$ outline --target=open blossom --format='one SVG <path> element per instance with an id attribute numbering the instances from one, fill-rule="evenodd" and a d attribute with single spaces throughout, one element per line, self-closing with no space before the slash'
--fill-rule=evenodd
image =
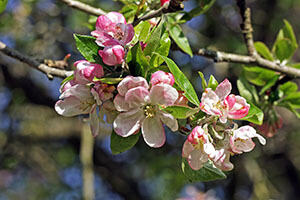
<path id="1" fill-rule="evenodd" d="M 205 163 L 209 160 L 210 154 L 214 154 L 215 150 L 214 146 L 213 145 L 210 141 L 209 135 L 207 131 L 207 128 L 206 130 L 199 126 L 196 126 L 189 135 L 183 146 L 182 153 L 182 157 L 186 158 L 190 166 L 193 170 L 198 170 L 203 167 L 204 163 Z"/>
<path id="2" fill-rule="evenodd" d="M 156 72 L 152 74 L 151 79 L 150 81 L 152 85 L 155 85 L 161 83 L 165 83 L 171 85 L 172 87 L 175 82 L 175 80 L 173 74 L 171 73 L 166 72 L 162 71 L 156 71 Z"/>
<path id="3" fill-rule="evenodd" d="M 102 15 L 98 17 L 96 24 L 96 30 L 92 31 L 91 34 L 92 36 L 96 37 L 96 42 L 98 45 L 103 47 L 108 46 L 119 45 L 124 46 L 130 42 L 133 38 L 134 34 L 134 30 L 132 25 L 131 24 L 127 24 L 125 19 L 123 15 L 117 12 L 110 12 L 105 15 Z"/>
<path id="4" fill-rule="evenodd" d="M 74 72 L 74 81 L 77 83 L 82 84 L 86 84 L 93 81 L 94 77 L 101 78 L 104 74 L 104 72 L 102 66 L 98 64 L 87 62 L 89 61 L 83 60 L 81 60 L 74 63 L 74 64 L 76 68 Z"/>
<path id="5" fill-rule="evenodd" d="M 202 95 L 200 106 L 200 109 L 204 112 L 210 115 L 217 116 L 218 116 L 220 120 L 223 124 L 227 122 L 227 118 L 232 119 L 239 119 L 245 117 L 248 113 L 250 106 L 243 97 L 236 95 L 230 94 L 231 90 L 231 83 L 226 79 L 218 85 L 215 91 L 214 91 L 210 88 L 206 88 Z"/>
<path id="6" fill-rule="evenodd" d="M 260 135 L 256 133 L 256 131 L 253 127 L 246 125 L 248 126 L 243 126 L 238 129 L 233 131 L 233 136 L 230 137 L 230 143 L 231 151 L 234 153 L 240 154 L 244 152 L 248 152 L 252 151 L 255 146 L 255 144 L 252 140 L 252 138 L 257 137 L 260 143 L 264 145 L 266 144 L 266 140 Z"/>
<path id="7" fill-rule="evenodd" d="M 136 77 L 128 76 L 120 82 L 117 89 L 119 93 L 114 99 L 114 103 L 117 110 L 121 112 L 115 120 L 113 125 L 116 133 L 122 137 L 126 137 L 138 133 L 140 127 L 145 142 L 151 147 L 160 147 L 164 144 L 166 139 L 163 124 L 166 124 L 172 131 L 176 131 L 178 128 L 177 120 L 170 114 L 160 110 L 159 106 L 172 106 L 178 97 L 178 93 L 175 88 L 167 84 L 162 84 L 154 85 L 149 91 L 149 86 L 145 79 L 141 77 Z"/>
<path id="8" fill-rule="evenodd" d="M 103 62 L 107 65 L 112 66 L 123 63 L 124 61 L 125 52 L 124 48 L 120 45 L 115 45 L 113 46 L 108 46 L 103 49 L 104 50 L 99 50 L 99 54 L 102 58 Z"/>

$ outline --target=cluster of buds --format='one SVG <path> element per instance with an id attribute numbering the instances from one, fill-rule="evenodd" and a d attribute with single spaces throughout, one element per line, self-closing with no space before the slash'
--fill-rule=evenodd
<path id="1" fill-rule="evenodd" d="M 92 31 L 91 34 L 92 36 L 96 37 L 96 43 L 100 46 L 105 48 L 98 52 L 102 59 L 105 64 L 111 66 L 117 65 L 123 63 L 126 50 L 126 45 L 130 43 L 134 36 L 134 30 L 132 25 L 126 23 L 126 20 L 122 14 L 115 12 L 110 12 L 105 15 L 99 16 L 96 23 L 96 30 Z"/>
<path id="2" fill-rule="evenodd" d="M 101 133 L 109 132 L 109 126 L 107 126 L 103 118 L 106 113 L 107 116 L 106 118 L 108 123 L 112 123 L 111 118 L 107 114 L 111 113 L 114 108 L 112 104 L 112 100 L 113 96 L 112 92 L 116 89 L 114 86 L 105 84 L 98 81 L 94 81 L 94 78 L 100 78 L 105 74 L 101 65 L 89 62 L 85 60 L 81 60 L 74 63 L 76 68 L 74 72 L 74 79 L 68 81 L 61 86 L 60 90 L 61 94 L 58 100 L 55 105 L 55 109 L 58 114 L 68 117 L 70 117 L 82 114 L 89 114 L 90 125 L 92 134 L 95 136 L 99 133 L 100 129 L 102 129 Z"/>
<path id="3" fill-rule="evenodd" d="M 231 83 L 226 79 L 221 83 L 219 84 L 215 91 L 210 88 L 205 89 L 201 100 L 200 109 L 211 117 L 205 117 L 204 122 L 206 123 L 201 126 L 196 126 L 189 135 L 183 146 L 182 155 L 188 162 L 191 168 L 195 170 L 200 169 L 209 159 L 213 162 L 215 166 L 224 171 L 228 171 L 233 169 L 233 165 L 230 161 L 230 156 L 236 154 L 252 151 L 256 144 L 251 139 L 255 137 L 258 138 L 259 142 L 264 145 L 266 141 L 261 135 L 257 134 L 255 129 L 249 125 L 238 128 L 238 125 L 227 119 L 240 119 L 246 116 L 250 108 L 250 106 L 243 97 L 230 94 L 231 90 Z"/>

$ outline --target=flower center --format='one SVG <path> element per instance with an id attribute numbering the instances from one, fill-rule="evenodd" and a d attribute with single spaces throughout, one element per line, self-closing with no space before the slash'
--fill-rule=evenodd
<path id="1" fill-rule="evenodd" d="M 147 118 L 151 118 L 155 116 L 156 112 L 156 106 L 154 105 L 146 105 L 145 107 L 144 105 L 143 111 L 144 109 L 144 114 L 146 117 Z"/>
<path id="2" fill-rule="evenodd" d="M 120 26 L 116 26 L 116 29 L 114 34 L 114 38 L 118 40 L 122 40 L 123 36 L 124 38 L 124 33 Z"/>

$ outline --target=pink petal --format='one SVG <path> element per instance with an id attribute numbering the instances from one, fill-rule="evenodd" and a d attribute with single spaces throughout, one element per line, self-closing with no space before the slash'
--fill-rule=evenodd
<path id="1" fill-rule="evenodd" d="M 229 110 L 228 115 L 229 118 L 234 119 L 239 119 L 244 117 L 247 116 L 248 112 L 249 112 L 250 106 L 243 97 L 239 96 L 235 96 L 236 101 L 233 107 Z"/>
<path id="2" fill-rule="evenodd" d="M 128 102 L 129 108 L 136 108 L 146 104 L 147 103 L 147 99 L 149 94 L 149 91 L 145 88 L 141 86 L 140 86 L 133 88 L 129 90 L 128 91 L 125 96 L 125 100 L 127 104 Z"/>
<path id="3" fill-rule="evenodd" d="M 97 31 L 92 31 L 91 34 L 92 35 L 95 37 L 96 37 L 96 41 L 94 42 L 98 43 L 96 44 L 102 47 L 118 45 L 120 45 L 120 42 L 118 41 L 113 37 L 107 33 L 102 31 L 99 31 L 95 30 Z"/>
<path id="4" fill-rule="evenodd" d="M 172 117 L 174 116 L 170 114 L 162 111 L 160 111 L 159 114 L 160 114 L 160 118 L 163 123 L 164 124 L 170 128 L 173 132 L 178 130 L 178 124 L 176 118 Z"/>
<path id="5" fill-rule="evenodd" d="M 91 110 L 89 117 L 90 117 L 90 126 L 91 132 L 94 137 L 98 135 L 100 128 L 99 119 L 97 113 L 97 107 L 95 104 Z"/>
<path id="6" fill-rule="evenodd" d="M 129 89 L 136 87 L 141 86 L 147 89 L 149 88 L 149 86 L 147 82 L 143 77 L 139 77 L 127 76 L 120 82 L 117 88 L 119 94 L 123 96 L 125 96 L 125 95 Z"/>
<path id="7" fill-rule="evenodd" d="M 153 86 L 160 83 L 165 83 L 170 85 L 173 86 L 174 82 L 175 82 L 173 74 L 162 71 L 156 71 L 156 72 L 152 74 L 150 81 L 152 85 Z"/>
<path id="8" fill-rule="evenodd" d="M 184 143 L 182 150 L 182 157 L 187 158 L 188 158 L 189 155 L 194 149 L 193 145 L 192 145 L 187 139 Z"/>
<path id="9" fill-rule="evenodd" d="M 234 106 L 236 102 L 236 100 L 235 95 L 231 94 L 232 95 L 227 96 L 224 101 L 226 105 L 227 105 L 229 110 L 231 110 Z"/>
<path id="10" fill-rule="evenodd" d="M 159 84 L 153 86 L 150 91 L 150 99 L 153 104 L 158 104 L 167 106 L 175 104 L 174 103 L 178 97 L 178 93 L 176 89 L 171 86 L 167 84 Z"/>
<path id="11" fill-rule="evenodd" d="M 216 94 L 218 95 L 219 99 L 224 100 L 230 93 L 232 88 L 231 84 L 228 79 L 226 79 L 218 85 L 215 91 Z"/>
<path id="12" fill-rule="evenodd" d="M 61 94 L 59 98 L 62 99 L 67 98 L 71 96 L 73 96 L 77 98 L 82 101 L 86 100 L 87 99 L 92 98 L 92 96 L 89 87 L 85 85 L 77 84 L 73 86 L 66 90 Z"/>
<path id="13" fill-rule="evenodd" d="M 120 95 L 121 94 L 117 94 L 115 98 L 114 99 L 114 105 L 117 110 L 117 111 L 121 112 L 124 111 L 128 111 L 129 109 L 129 104 L 125 101 L 125 97 Z"/>
<path id="14" fill-rule="evenodd" d="M 110 28 L 114 23 L 109 17 L 105 15 L 102 15 L 98 17 L 96 23 L 96 30 L 99 31 L 106 31 L 110 29 Z"/>
<path id="15" fill-rule="evenodd" d="M 188 162 L 190 166 L 193 170 L 198 170 L 202 168 L 204 163 L 208 161 L 208 157 L 205 153 L 200 150 L 196 150 L 195 148 L 195 150 L 191 152 L 188 158 Z"/>
<path id="16" fill-rule="evenodd" d="M 123 62 L 125 53 L 123 47 L 119 45 L 115 45 L 113 46 L 106 46 L 103 50 L 99 50 L 99 54 L 102 58 L 103 62 L 107 65 L 113 66 L 116 65 L 121 64 Z"/>
<path id="17" fill-rule="evenodd" d="M 113 124 L 115 132 L 119 135 L 123 137 L 127 137 L 133 134 L 137 133 L 140 128 L 142 122 L 145 117 L 143 111 L 139 109 L 135 109 L 127 112 L 121 113 L 118 115 Z"/>
<path id="18" fill-rule="evenodd" d="M 150 118 L 145 118 L 142 124 L 142 132 L 144 139 L 145 142 L 151 147 L 157 148 L 162 146 L 165 142 L 166 138 L 165 134 L 164 129 L 160 120 L 159 117 L 148 117 Z"/>
<path id="19" fill-rule="evenodd" d="M 111 22 L 112 22 L 116 24 L 121 23 L 122 23 L 126 24 L 126 20 L 124 16 L 120 13 L 116 12 L 110 12 L 105 15 Z"/>
<path id="20" fill-rule="evenodd" d="M 255 146 L 255 143 L 250 139 L 246 139 L 248 140 L 238 140 L 234 142 L 234 149 L 231 149 L 236 153 L 249 152 L 253 150 Z"/>
<path id="21" fill-rule="evenodd" d="M 123 34 L 124 32 L 124 35 L 122 39 L 123 44 L 125 45 L 129 43 L 133 39 L 134 35 L 134 29 L 132 24 L 126 24 L 124 27 Z"/>
<path id="22" fill-rule="evenodd" d="M 119 45 L 115 45 L 117 46 L 113 46 L 112 50 L 115 57 L 116 57 L 118 65 L 119 64 L 121 64 L 124 60 L 125 52 L 123 47 Z"/>

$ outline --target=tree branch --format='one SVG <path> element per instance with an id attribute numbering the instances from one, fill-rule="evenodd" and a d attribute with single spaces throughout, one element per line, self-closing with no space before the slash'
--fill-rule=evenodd
<path id="1" fill-rule="evenodd" d="M 22 54 L 19 52 L 13 49 L 8 47 L 3 43 L 0 40 L 0 52 L 8 56 L 16 59 L 20 61 L 21 62 L 28 64 L 29 66 L 38 70 L 46 74 L 49 79 L 53 79 L 54 76 L 64 78 L 73 74 L 73 71 L 69 71 L 61 69 L 57 69 L 49 66 L 34 59 Z"/>
<path id="2" fill-rule="evenodd" d="M 79 10 L 89 14 L 97 16 L 104 15 L 106 14 L 106 12 L 99 8 L 96 8 L 91 6 L 75 0 L 59 0 L 61 1 L 68 5 L 68 6 Z"/>
<path id="3" fill-rule="evenodd" d="M 214 51 L 205 49 L 201 49 L 195 54 L 202 56 L 213 59 L 215 63 L 216 62 L 222 62 L 237 63 L 249 65 L 253 65 L 279 72 L 280 72 L 294 78 L 300 78 L 300 70 L 295 68 L 290 67 L 286 65 L 277 64 L 277 63 L 267 60 L 259 56 L 256 57 L 243 55 L 227 53 L 219 51 Z"/>

